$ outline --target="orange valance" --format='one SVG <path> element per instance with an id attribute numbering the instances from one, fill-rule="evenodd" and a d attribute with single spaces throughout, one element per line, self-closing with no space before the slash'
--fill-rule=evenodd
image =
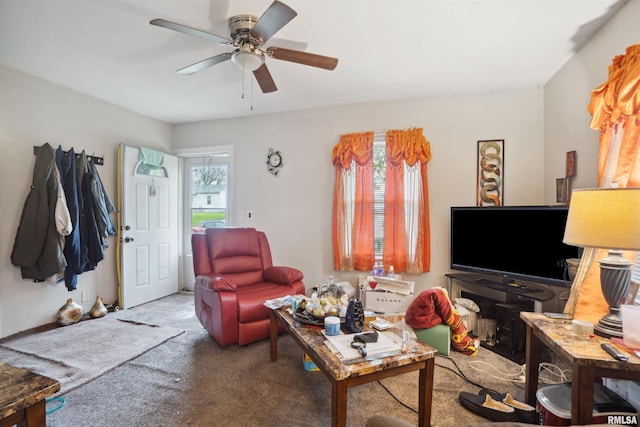
<path id="1" fill-rule="evenodd" d="M 627 47 L 625 55 L 616 55 L 608 68 L 609 72 L 608 80 L 597 88 L 592 91 L 591 100 L 588 106 L 588 111 L 592 114 L 591 127 L 600 131 L 600 146 L 598 164 L 598 187 L 609 186 L 603 179 L 618 183 L 618 187 L 640 187 L 640 53 L 640 44 Z M 611 168 L 611 161 L 607 161 L 611 154 L 612 147 L 618 147 L 619 142 L 619 148 L 614 148 L 619 153 L 614 160 L 617 164 L 609 175 L 605 171 L 606 167 Z"/>
<path id="2" fill-rule="evenodd" d="M 391 130 L 386 133 L 386 152 L 387 162 L 396 165 L 400 165 L 404 159 L 408 166 L 414 166 L 419 160 L 425 165 L 431 158 L 430 145 L 424 135 L 422 128 L 415 128 L 407 130 Z"/>
<path id="3" fill-rule="evenodd" d="M 353 161 L 360 165 L 363 165 L 370 161 L 373 154 L 373 147 L 374 135 L 372 131 L 367 132 L 357 133 L 341 135 L 339 143 L 334 146 L 332 153 L 332 159 L 334 166 L 340 166 L 346 170 L 350 170 Z"/>

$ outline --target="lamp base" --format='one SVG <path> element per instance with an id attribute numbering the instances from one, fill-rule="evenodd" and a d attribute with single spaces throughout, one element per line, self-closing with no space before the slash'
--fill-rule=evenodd
<path id="1" fill-rule="evenodd" d="M 614 337 L 622 337 L 622 325 L 620 309 L 620 305 L 624 303 L 629 293 L 631 284 L 630 280 L 632 264 L 622 256 L 622 251 L 610 249 L 607 257 L 603 259 L 599 260 L 601 285 L 603 295 L 609 307 L 609 313 L 601 318 L 595 328 L 595 333 L 601 336 L 609 338 Z"/>
<path id="2" fill-rule="evenodd" d="M 606 315 L 601 318 L 597 324 L 594 329 L 596 334 L 606 338 L 619 337 L 623 337 L 622 330 L 622 323 L 621 316 L 619 308 L 610 308 L 610 312 Z"/>

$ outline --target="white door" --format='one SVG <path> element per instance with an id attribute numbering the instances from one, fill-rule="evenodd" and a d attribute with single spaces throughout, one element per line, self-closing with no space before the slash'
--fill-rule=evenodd
<path id="1" fill-rule="evenodd" d="M 119 253 L 120 306 L 125 309 L 178 292 L 178 264 L 179 259 L 178 242 L 178 211 L 179 207 L 178 192 L 178 158 L 164 153 L 164 168 L 167 176 L 152 176 L 138 173 L 145 168 L 139 166 L 140 148 L 120 144 L 119 149 L 120 178 L 119 193 L 120 228 Z"/>

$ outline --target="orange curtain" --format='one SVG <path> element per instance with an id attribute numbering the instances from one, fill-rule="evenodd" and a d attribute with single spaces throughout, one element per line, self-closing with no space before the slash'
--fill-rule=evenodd
<path id="1" fill-rule="evenodd" d="M 598 163 L 598 187 L 609 187 L 611 182 L 617 182 L 619 187 L 640 187 L 640 45 L 634 45 L 626 48 L 626 54 L 615 56 L 609 68 L 609 76 L 607 81 L 593 91 L 588 110 L 592 115 L 591 128 L 600 131 L 600 145 Z"/>
<path id="2" fill-rule="evenodd" d="M 428 188 L 427 183 L 426 164 L 431 158 L 430 146 L 423 134 L 423 129 L 415 128 L 406 131 L 400 130 L 390 130 L 386 134 L 385 218 L 383 262 L 386 270 L 392 264 L 397 272 L 422 273 L 430 270 L 430 256 Z M 421 188 L 417 195 L 418 199 L 416 204 L 418 208 L 416 226 L 415 230 L 406 225 L 407 212 L 405 184 L 405 165 L 419 172 Z M 414 244 L 409 245 L 408 240 L 413 235 Z M 413 250 L 411 259 L 408 259 L 410 246 Z"/>
<path id="3" fill-rule="evenodd" d="M 405 208 L 404 167 L 404 145 L 406 139 L 403 131 L 388 131 L 386 135 L 386 155 L 384 209 L 384 237 L 383 264 L 386 272 L 391 264 L 397 272 L 406 271 L 408 246 L 406 236 Z"/>
<path id="4" fill-rule="evenodd" d="M 374 199 L 373 186 L 373 132 L 347 134 L 341 136 L 339 143 L 333 148 L 332 159 L 336 172 L 335 178 L 333 224 L 334 266 L 336 270 L 350 271 L 354 269 L 364 271 L 370 270 L 374 263 L 374 216 L 373 203 Z M 351 165 L 355 160 L 356 166 L 356 177 L 354 198 L 356 202 L 353 209 L 351 222 L 348 207 L 345 202 L 346 181 L 350 178 Z M 350 238 L 357 235 L 359 238 Z"/>
<path id="5" fill-rule="evenodd" d="M 615 57 L 608 69 L 609 73 L 608 80 L 593 91 L 588 110 L 592 116 L 591 127 L 599 131 L 598 180 L 598 187 L 611 187 L 614 183 L 619 187 L 640 187 L 640 45 L 632 45 L 626 49 L 626 53 Z M 564 311 L 572 314 L 577 318 L 596 322 L 609 311 L 601 291 L 598 260 L 606 256 L 607 251 L 588 248 L 584 252 L 577 275 L 572 286 L 571 294 Z M 635 263 L 637 253 L 626 251 L 623 255 L 630 261 Z"/>
<path id="6" fill-rule="evenodd" d="M 406 272 L 416 274 L 430 271 L 429 216 L 426 164 L 431 156 L 429 143 L 422 133 L 422 129 L 417 128 L 405 131 L 397 130 L 386 132 L 386 154 L 384 238 L 383 263 L 386 271 L 392 264 L 396 272 Z M 374 222 L 374 205 L 373 132 L 342 135 L 339 142 L 333 149 L 332 158 L 335 170 L 333 225 L 334 269 L 346 271 L 370 271 L 375 261 Z M 352 178 L 350 173 L 355 162 L 355 181 L 351 195 Z M 405 200 L 405 194 L 410 194 L 413 200 Z M 404 185 L 411 185 L 407 192 Z M 407 181 L 405 174 L 412 178 Z"/>

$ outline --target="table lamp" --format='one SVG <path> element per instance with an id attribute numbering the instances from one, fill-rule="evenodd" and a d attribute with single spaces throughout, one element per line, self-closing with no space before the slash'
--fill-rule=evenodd
<path id="1" fill-rule="evenodd" d="M 624 303 L 629 294 L 632 263 L 622 256 L 622 250 L 640 250 L 640 188 L 600 188 L 596 189 L 577 189 L 572 192 L 563 242 L 569 245 L 590 248 L 609 249 L 608 257 L 599 260 L 602 293 L 609 307 L 609 313 L 601 318 L 595 328 L 597 335 L 608 337 L 622 337 L 622 325 L 620 311 L 620 305 Z"/>

